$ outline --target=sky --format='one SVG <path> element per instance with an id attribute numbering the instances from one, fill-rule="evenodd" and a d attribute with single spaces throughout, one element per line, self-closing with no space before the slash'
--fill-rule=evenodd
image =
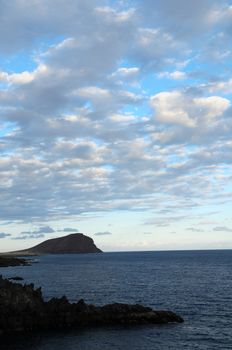
<path id="1" fill-rule="evenodd" d="M 30 247 L 46 239 L 60 237 L 73 232 L 82 232 L 93 238 L 98 247 L 106 251 L 201 249 L 232 248 L 232 218 L 231 214 L 232 176 L 232 41 L 232 1 L 216 0 L 141 0 L 128 1 L 83 0 L 0 0 L 0 252 Z"/>

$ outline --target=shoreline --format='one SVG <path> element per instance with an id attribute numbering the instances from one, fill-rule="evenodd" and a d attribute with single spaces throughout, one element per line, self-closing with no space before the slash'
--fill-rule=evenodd
<path id="1" fill-rule="evenodd" d="M 120 325 L 124 326 L 154 324 L 180 323 L 184 322 L 183 318 L 171 311 L 163 310 L 156 310 L 137 304 L 128 304 L 116 303 L 99 306 L 88 304 L 82 299 L 74 303 L 70 303 L 66 296 L 59 298 L 53 298 L 48 301 L 44 301 L 41 288 L 35 289 L 33 284 L 24 284 L 14 283 L 0 276 L 0 335 L 4 335 L 21 332 L 22 333 L 36 331 L 67 329 L 75 329 L 91 327 L 104 327 L 112 325 Z"/>
<path id="2" fill-rule="evenodd" d="M 24 266 L 28 266 L 32 265 L 29 263 L 31 262 L 26 259 L 15 257 L 11 256 L 7 254 L 8 255 L 1 255 L 0 258 L 0 267 L 5 267 Z"/>

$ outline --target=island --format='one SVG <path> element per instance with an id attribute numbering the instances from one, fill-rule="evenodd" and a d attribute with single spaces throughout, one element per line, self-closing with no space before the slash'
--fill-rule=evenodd
<path id="1" fill-rule="evenodd" d="M 153 324 L 166 324 L 171 322 L 175 322 L 179 323 L 183 322 L 183 318 L 170 311 L 156 310 L 141 305 L 135 304 L 134 305 L 117 303 L 100 306 L 96 306 L 85 303 L 83 299 L 75 303 L 70 303 L 66 297 L 57 298 L 53 298 L 48 301 L 44 301 L 41 290 L 41 288 L 35 289 L 33 284 L 25 285 L 14 283 L 0 276 L 0 335 L 5 335 L 17 332 L 25 332 L 49 330 L 60 329 L 74 329 L 91 326 L 128 325 Z"/>
<path id="2" fill-rule="evenodd" d="M 102 252 L 94 243 L 93 239 L 87 236 L 82 233 L 74 233 L 66 236 L 60 237 L 47 240 L 31 248 L 23 250 L 8 253 L 8 254 L 18 256 L 31 256 L 35 255 L 54 254 L 67 254 L 100 253 Z"/>

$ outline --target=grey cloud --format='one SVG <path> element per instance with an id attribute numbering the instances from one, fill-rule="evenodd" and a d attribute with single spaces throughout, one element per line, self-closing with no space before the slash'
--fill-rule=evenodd
<path id="1" fill-rule="evenodd" d="M 218 232 L 230 232 L 231 234 L 232 230 L 232 229 L 225 226 L 216 226 L 218 227 L 214 227 L 213 230 L 213 231 Z"/>
<path id="2" fill-rule="evenodd" d="M 55 232 L 51 227 L 47 226 L 42 226 L 37 229 L 38 230 L 32 231 L 24 231 L 20 233 L 23 235 L 25 235 L 38 236 L 42 234 L 50 233 L 54 233 Z"/>
<path id="3" fill-rule="evenodd" d="M 11 239 L 19 240 L 34 239 L 36 239 L 45 237 L 46 233 L 47 234 L 56 232 L 49 226 L 40 226 L 37 230 L 31 231 L 24 231 L 20 233 L 21 234 Z"/>
<path id="4" fill-rule="evenodd" d="M 20 0 L 13 0 L 10 2 L 1 1 L 1 16 L 0 39 L 2 43 L 2 50 L 8 53 L 11 53 L 34 44 L 38 37 L 42 37 L 44 39 L 66 34 L 67 35 L 77 32 L 81 34 L 86 32 L 90 33 L 92 28 L 96 23 L 94 12 L 94 8 L 99 5 L 104 6 L 105 1 L 92 1 L 88 0 L 83 3 L 83 1 L 75 1 L 71 0 L 67 4 L 60 0 L 50 1 L 46 1 L 42 0 L 29 5 L 29 3 L 18 1 Z M 50 14 L 53 13 L 52 21 Z"/>
<path id="5" fill-rule="evenodd" d="M 100 39 L 105 29 L 107 30 L 108 38 L 118 44 L 107 51 L 109 55 L 119 51 L 118 46 L 123 45 L 123 39 L 119 45 L 119 36 L 122 40 L 121 28 L 128 45 L 128 33 L 133 30 L 135 32 L 136 27 L 131 24 L 132 28 L 126 26 L 125 14 L 120 15 L 112 8 L 106 7 L 108 1 L 88 0 L 84 2 L 71 0 L 67 3 L 60 0 L 50 1 L 42 0 L 31 5 L 26 3 L 22 4 L 19 0 L 12 0 L 10 3 L 6 2 L 1 2 L 1 21 L 2 25 L 0 28 L 2 48 L 5 52 L 13 52 L 34 44 L 38 37 L 49 38 L 56 36 L 65 35 L 66 37 L 77 36 L 80 42 L 85 40 L 88 36 L 88 46 L 90 42 L 98 36 Z M 187 37 L 201 33 L 210 27 L 213 23 L 209 19 L 209 14 L 215 7 L 223 8 L 225 1 L 206 0 L 190 1 L 187 3 L 183 0 L 165 0 L 157 2 L 147 0 L 145 1 L 139 1 L 134 5 L 135 17 L 138 24 L 153 27 L 155 22 L 158 27 L 165 25 L 171 33 L 175 33 L 176 36 Z M 99 41 L 99 48 L 101 44 L 102 52 L 105 47 L 105 43 Z M 112 29 L 112 26 L 118 27 L 118 34 Z M 70 55 L 68 59 L 73 60 L 74 64 L 76 60 Z M 90 58 L 87 54 L 87 63 Z M 50 14 L 53 13 L 52 21 Z M 126 9 L 127 3 L 122 11 Z M 101 62 L 98 58 L 97 62 Z"/>
<path id="6" fill-rule="evenodd" d="M 33 233 L 53 233 L 55 232 L 51 227 L 47 226 L 40 226 L 42 227 L 39 227 L 39 229 Z"/>
<path id="7" fill-rule="evenodd" d="M 112 233 L 108 231 L 103 231 L 105 232 L 98 232 L 93 235 L 98 236 L 112 235 Z"/>
<path id="8" fill-rule="evenodd" d="M 36 232 L 41 233 L 51 233 L 56 232 L 49 226 L 42 226 L 40 227 L 39 227 L 38 231 L 34 231 Z"/>
<path id="9" fill-rule="evenodd" d="M 170 65 L 170 57 L 175 56 L 182 57 L 185 48 L 183 44 L 175 39 L 172 34 L 165 31 L 159 28 L 153 27 L 149 28 L 145 27 L 146 28 L 140 28 L 138 31 L 136 40 L 131 55 L 132 59 L 138 64 L 142 66 L 142 71 L 146 73 L 154 71 L 158 72 L 164 69 Z M 182 54 L 179 53 L 182 52 Z"/>
<path id="10" fill-rule="evenodd" d="M 145 7 L 141 2 L 141 10 L 149 21 L 151 26 L 153 21 L 168 28 L 168 29 L 178 37 L 185 40 L 196 36 L 200 34 L 201 36 L 208 30 L 212 28 L 216 21 L 213 18 L 213 12 L 217 9 L 222 10 L 226 3 L 225 1 L 211 0 L 190 0 L 187 2 L 184 0 L 166 0 L 155 2 L 151 0 L 145 0 Z"/>
<path id="11" fill-rule="evenodd" d="M 198 232 L 204 232 L 204 230 L 193 227 L 189 227 L 188 229 L 187 227 L 187 231 Z"/>
<path id="12" fill-rule="evenodd" d="M 74 232 L 78 233 L 79 231 L 80 230 L 73 228 L 68 228 L 70 227 L 66 228 L 65 228 L 61 230 L 58 230 L 58 232 Z"/>
<path id="13" fill-rule="evenodd" d="M 14 240 L 20 240 L 35 239 L 42 238 L 46 236 L 43 234 L 39 234 L 35 233 L 37 234 L 29 233 L 27 235 L 25 231 L 25 234 L 22 234 L 12 238 Z"/>
<path id="14" fill-rule="evenodd" d="M 0 239 L 2 239 L 10 236 L 12 235 L 7 233 L 1 232 L 0 233 Z"/>
<path id="15" fill-rule="evenodd" d="M 158 227 L 165 227 L 171 225 L 173 223 L 179 222 L 180 221 L 186 219 L 187 216 L 183 215 L 181 216 L 166 216 L 153 219 L 148 220 L 143 224 L 148 225 L 154 225 Z"/>

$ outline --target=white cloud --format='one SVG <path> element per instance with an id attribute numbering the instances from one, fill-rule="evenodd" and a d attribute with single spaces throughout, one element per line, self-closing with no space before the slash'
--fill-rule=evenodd
<path id="1" fill-rule="evenodd" d="M 14 73 L 10 74 L 6 72 L 0 72 L 0 81 L 2 81 L 11 84 L 26 84 L 30 83 L 35 79 L 39 78 L 40 75 L 45 74 L 48 70 L 48 69 L 45 64 L 40 64 L 35 70 L 31 72 L 27 71 L 24 71 L 20 73 Z"/>
<path id="2" fill-rule="evenodd" d="M 208 97 L 194 98 L 193 101 L 196 107 L 199 111 L 199 112 L 203 118 L 206 118 L 209 122 L 214 118 L 220 116 L 222 116 L 225 111 L 230 107 L 230 102 L 228 99 L 220 97 L 221 96 L 212 96 Z"/>
<path id="3" fill-rule="evenodd" d="M 113 72 L 113 75 L 125 77 L 133 77 L 137 76 L 140 70 L 138 67 L 123 67 L 119 68 L 114 74 Z"/>
<path id="4" fill-rule="evenodd" d="M 195 121 L 190 115 L 187 110 L 189 105 L 182 93 L 178 91 L 174 91 L 172 92 L 162 92 L 157 94 L 151 98 L 151 104 L 155 111 L 155 117 L 160 121 L 164 123 L 178 124 L 183 125 L 190 127 L 195 127 Z"/>
<path id="5" fill-rule="evenodd" d="M 214 119 L 217 117 L 223 116 L 223 114 L 230 106 L 230 100 L 218 96 L 202 97 L 198 97 L 190 96 L 186 94 L 179 91 L 173 91 L 171 92 L 162 92 L 155 95 L 151 98 L 151 104 L 155 111 L 155 118 L 161 122 L 165 123 L 181 125 L 192 128 L 206 123 L 210 126 L 210 125 L 214 123 Z"/>
<path id="6" fill-rule="evenodd" d="M 126 21 L 126 22 L 132 18 L 133 18 L 134 14 L 135 14 L 135 10 L 132 8 L 126 11 L 117 11 L 110 7 L 106 6 L 104 7 L 98 7 L 96 8 L 96 12 L 103 16 L 106 21 L 109 21 L 109 23 L 115 22 L 122 23 Z"/>
<path id="7" fill-rule="evenodd" d="M 158 77 L 161 78 L 166 78 L 176 80 L 182 80 L 187 78 L 187 76 L 185 72 L 181 71 L 175 71 L 171 72 L 163 72 L 158 74 Z"/>
<path id="8" fill-rule="evenodd" d="M 230 80 L 215 82 L 216 83 L 211 83 L 207 86 L 206 87 L 210 93 L 213 93 L 218 92 L 216 93 L 231 94 L 232 92 L 232 79 L 228 79 Z"/>
<path id="9" fill-rule="evenodd" d="M 107 89 L 100 88 L 96 86 L 91 86 L 87 87 L 81 88 L 74 92 L 78 95 L 88 98 L 93 98 L 100 99 L 104 98 L 104 99 L 109 97 L 110 96 L 109 91 L 105 90 Z"/>

